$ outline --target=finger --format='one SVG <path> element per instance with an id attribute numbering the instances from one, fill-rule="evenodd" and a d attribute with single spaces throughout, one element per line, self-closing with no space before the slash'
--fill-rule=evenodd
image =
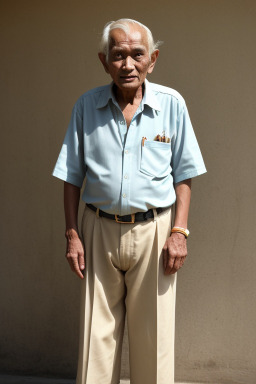
<path id="1" fill-rule="evenodd" d="M 176 257 L 174 260 L 173 266 L 172 267 L 170 271 L 170 274 L 175 274 L 180 268 L 180 258 Z"/>
<path id="2" fill-rule="evenodd" d="M 181 257 L 180 262 L 180 266 L 182 267 L 185 261 L 186 257 Z"/>
<path id="3" fill-rule="evenodd" d="M 78 258 L 76 257 L 77 258 L 73 258 L 73 262 L 74 272 L 78 275 L 76 276 L 80 277 L 82 280 L 84 277 L 79 267 Z"/>
<path id="4" fill-rule="evenodd" d="M 82 254 L 81 252 L 78 256 L 78 261 L 80 270 L 84 270 L 85 268 L 85 260 L 83 252 Z"/>
<path id="5" fill-rule="evenodd" d="M 164 270 L 166 270 L 167 264 L 167 249 L 163 248 L 163 264 Z"/>
<path id="6" fill-rule="evenodd" d="M 181 269 L 185 261 L 185 258 L 187 257 L 176 257 L 175 262 L 171 271 L 170 274 L 174 274 L 180 269 Z"/>
<path id="7" fill-rule="evenodd" d="M 66 252 L 65 256 L 67 260 L 72 271 L 74 272 L 74 269 L 72 260 L 72 256 L 68 247 L 67 245 Z"/>
<path id="8" fill-rule="evenodd" d="M 167 267 L 166 268 L 165 273 L 166 275 L 170 274 L 170 273 L 173 268 L 174 263 L 175 259 L 175 258 L 172 257 L 168 259 Z"/>
<path id="9" fill-rule="evenodd" d="M 173 265 L 173 269 L 177 271 L 181 268 L 181 258 L 176 257 Z"/>
<path id="10" fill-rule="evenodd" d="M 79 277 L 83 279 L 84 276 L 83 275 L 80 270 L 78 262 L 78 257 L 76 256 L 70 255 L 72 254 L 67 254 L 66 256 L 69 264 L 72 271 L 78 275 Z"/>
<path id="11" fill-rule="evenodd" d="M 72 257 L 70 255 L 66 255 L 67 260 L 72 271 L 74 272 L 75 270 L 73 264 Z"/>

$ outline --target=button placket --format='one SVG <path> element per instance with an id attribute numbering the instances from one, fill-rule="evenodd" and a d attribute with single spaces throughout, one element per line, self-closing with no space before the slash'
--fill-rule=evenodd
<path id="1" fill-rule="evenodd" d="M 129 203 L 130 186 L 129 182 L 130 162 L 131 161 L 130 150 L 127 148 L 124 149 L 123 160 L 123 174 L 121 190 L 121 215 L 130 214 Z M 127 143 L 126 141 L 126 145 L 127 147 Z"/>
<path id="2" fill-rule="evenodd" d="M 130 187 L 131 173 L 132 151 L 134 147 L 134 144 L 136 132 L 136 122 L 135 118 L 142 110 L 138 109 L 133 117 L 130 125 L 128 131 L 127 130 L 126 122 L 124 120 L 122 125 L 120 120 L 120 130 L 125 127 L 126 136 L 126 140 L 124 141 L 123 166 L 123 173 L 121 189 L 121 215 L 129 214 L 131 213 L 130 206 Z"/>

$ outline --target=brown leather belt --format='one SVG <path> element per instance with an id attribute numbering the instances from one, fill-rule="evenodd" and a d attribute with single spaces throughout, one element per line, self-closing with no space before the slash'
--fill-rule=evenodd
<path id="1" fill-rule="evenodd" d="M 132 214 L 121 216 L 107 213 L 97 208 L 91 204 L 86 204 L 89 208 L 95 212 L 99 211 L 98 212 L 99 217 L 104 217 L 109 219 L 114 220 L 118 223 L 124 223 L 128 224 L 137 222 L 146 221 L 149 219 L 154 218 L 154 216 L 153 209 L 150 209 L 146 212 L 139 212 Z M 157 215 L 164 211 L 170 207 L 166 207 L 164 208 L 156 208 Z"/>

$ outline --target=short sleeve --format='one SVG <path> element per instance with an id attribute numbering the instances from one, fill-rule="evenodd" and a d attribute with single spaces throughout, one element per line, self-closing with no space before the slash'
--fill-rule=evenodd
<path id="1" fill-rule="evenodd" d="M 193 129 L 187 108 L 185 103 L 179 115 L 176 128 L 176 132 L 173 138 L 172 143 L 172 159 L 171 163 L 174 182 L 175 183 L 200 175 L 206 172 L 205 166 L 199 146 Z"/>
<path id="2" fill-rule="evenodd" d="M 83 123 L 82 118 L 79 113 L 76 106 L 73 109 L 71 118 L 60 153 L 54 169 L 52 174 L 56 177 L 67 182 L 77 186 L 81 188 L 82 186 L 86 171 L 84 159 L 83 131 Z"/>

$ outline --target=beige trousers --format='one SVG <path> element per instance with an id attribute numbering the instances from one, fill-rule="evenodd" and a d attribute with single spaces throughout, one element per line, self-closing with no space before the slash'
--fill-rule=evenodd
<path id="1" fill-rule="evenodd" d="M 130 361 L 130 376 L 131 384 L 174 384 L 174 348 L 176 275 L 165 276 L 163 272 L 162 249 L 165 242 L 170 233 L 171 223 L 171 209 L 166 210 L 152 219 L 145 222 L 132 224 L 119 224 L 114 221 L 104 218 L 98 218 L 93 211 L 85 207 L 82 223 L 82 234 L 86 250 L 86 269 L 85 278 L 82 283 L 80 330 L 78 372 L 76 384 L 118 384 L 120 380 L 121 352 L 124 327 L 126 313 L 128 329 Z"/>

